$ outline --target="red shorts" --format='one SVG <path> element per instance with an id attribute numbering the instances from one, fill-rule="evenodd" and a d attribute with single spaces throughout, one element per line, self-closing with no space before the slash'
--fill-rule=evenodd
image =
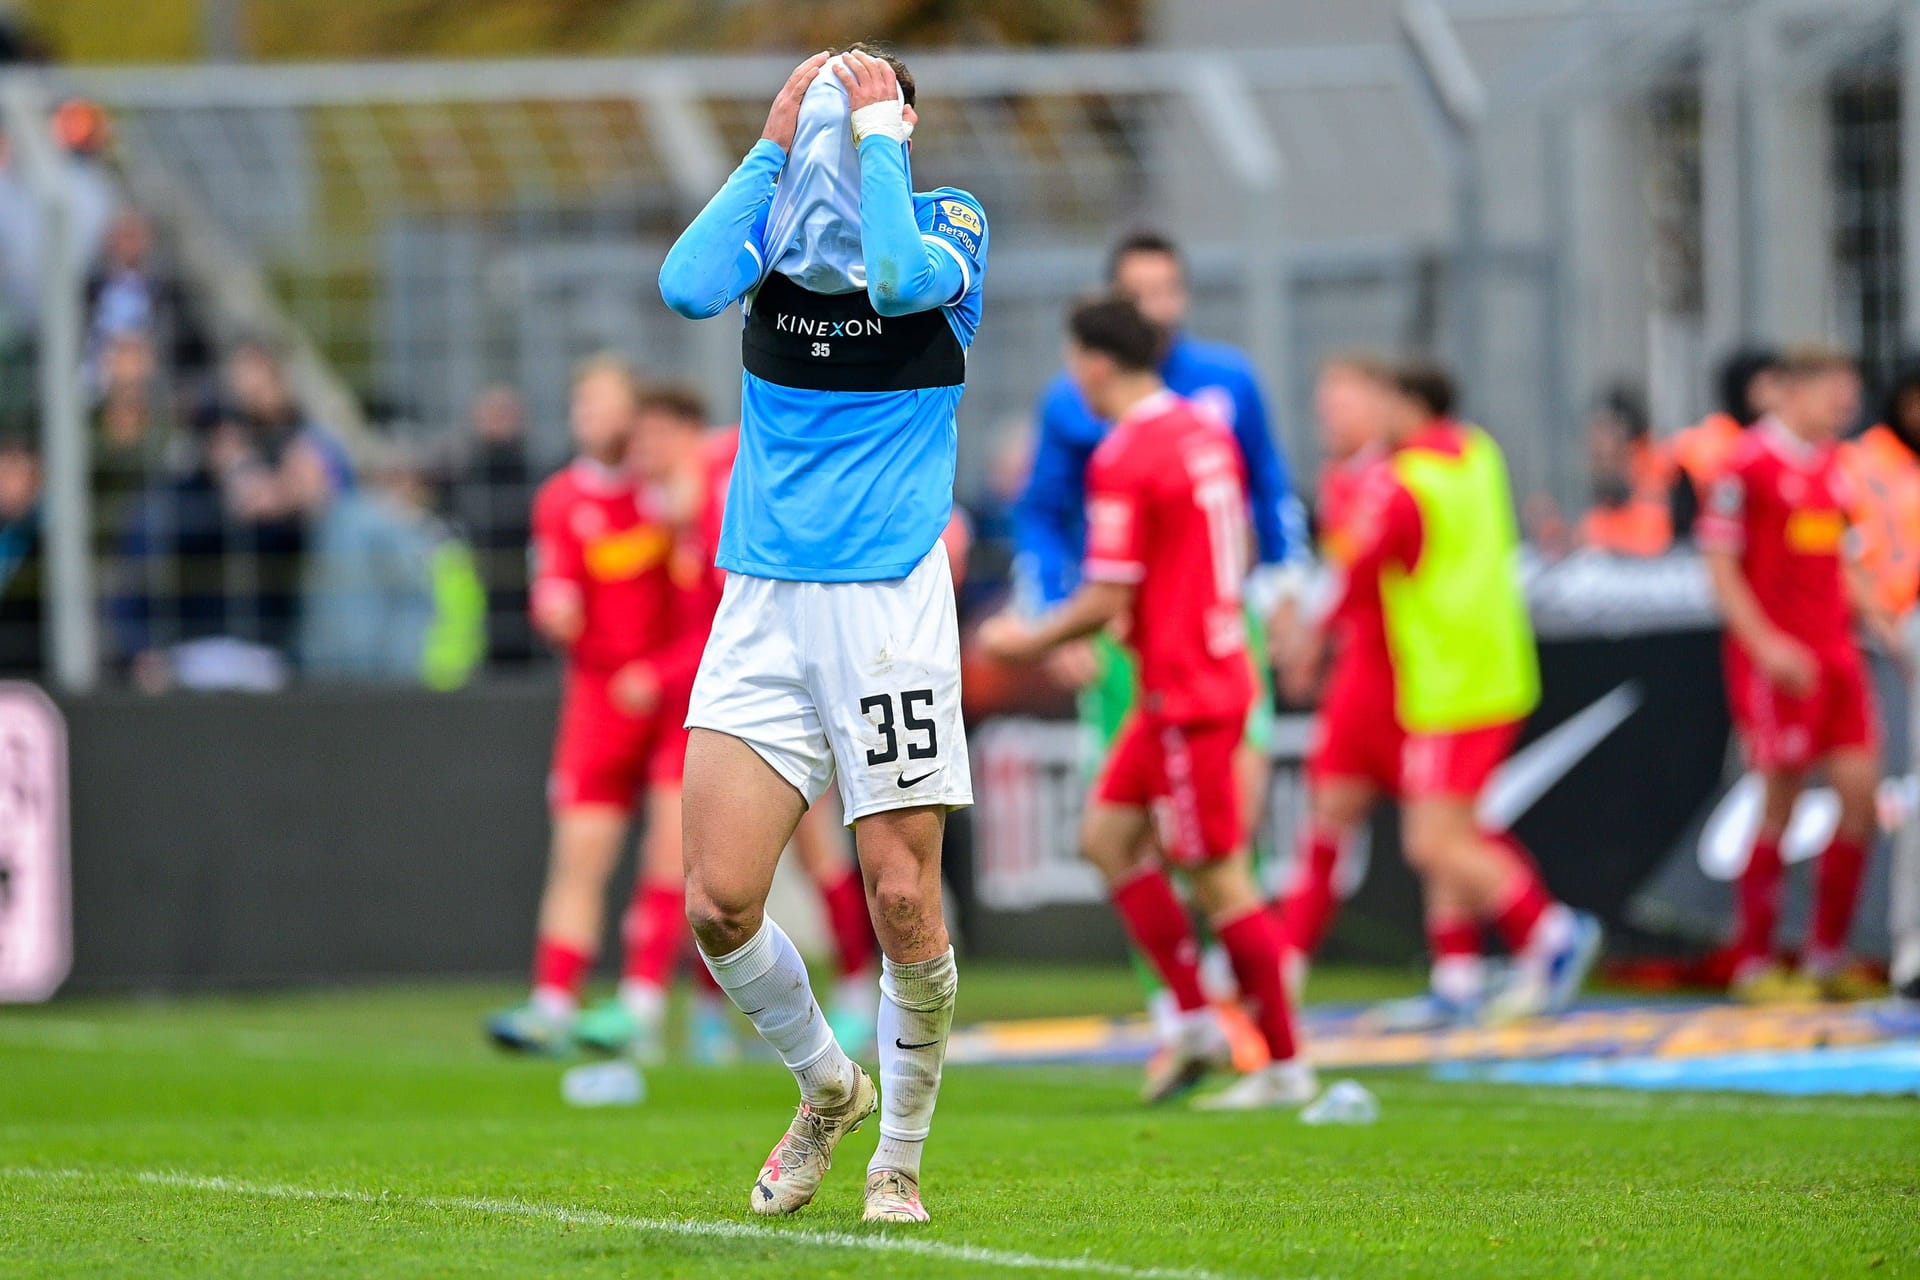
<path id="1" fill-rule="evenodd" d="M 1865 665 L 1858 652 L 1851 649 L 1821 656 L 1815 689 L 1803 697 L 1789 694 L 1768 680 L 1742 650 L 1730 650 L 1726 665 L 1730 708 L 1750 766 L 1761 771 L 1807 768 L 1840 748 L 1871 748 L 1877 743 L 1877 729 Z"/>
<path id="2" fill-rule="evenodd" d="M 1307 763 L 1308 781 L 1353 780 L 1369 783 L 1390 797 L 1399 794 L 1405 734 L 1398 722 L 1390 673 L 1384 677 L 1337 660 L 1327 684 Z"/>
<path id="3" fill-rule="evenodd" d="M 1166 722 L 1138 713 L 1123 727 L 1095 789 L 1100 803 L 1152 810 L 1168 860 L 1179 865 L 1194 865 L 1224 858 L 1240 850 L 1247 836 L 1234 766 L 1235 753 L 1245 737 L 1245 716 L 1223 721 L 1183 724 Z"/>
<path id="4" fill-rule="evenodd" d="M 1446 733 L 1407 733 L 1401 757 L 1401 783 L 1404 800 L 1448 797 L 1471 798 L 1478 797 L 1500 765 L 1508 758 L 1524 724 L 1520 720 L 1466 731 Z"/>
<path id="5" fill-rule="evenodd" d="M 612 672 L 570 671 L 567 677 L 548 789 L 550 806 L 556 810 L 583 807 L 611 807 L 630 813 L 642 788 L 680 785 L 687 742 L 685 696 L 668 697 L 651 713 L 634 716 L 614 704 L 611 693 Z"/>

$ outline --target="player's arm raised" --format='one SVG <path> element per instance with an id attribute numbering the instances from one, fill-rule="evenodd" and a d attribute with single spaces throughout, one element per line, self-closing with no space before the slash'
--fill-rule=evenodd
<path id="1" fill-rule="evenodd" d="M 907 142 L 916 119 L 913 108 L 904 104 L 895 71 L 886 62 L 855 51 L 842 55 L 834 70 L 847 89 L 860 158 L 862 249 L 870 302 L 881 315 L 898 316 L 930 310 L 957 302 L 971 285 L 969 268 L 958 250 L 923 237 L 915 213 L 907 169 Z"/>
<path id="2" fill-rule="evenodd" d="M 713 318 L 756 286 L 765 270 L 765 254 L 760 242 L 776 185 L 794 137 L 801 100 L 816 74 L 830 55 L 822 51 L 796 67 L 775 99 L 761 138 L 720 190 L 675 242 L 661 268 L 659 284 L 663 299 L 672 310 L 689 319 Z"/>

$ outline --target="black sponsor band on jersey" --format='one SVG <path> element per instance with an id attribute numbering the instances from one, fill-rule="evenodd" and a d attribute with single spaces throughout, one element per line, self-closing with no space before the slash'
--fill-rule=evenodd
<path id="1" fill-rule="evenodd" d="M 744 369 L 765 381 L 794 388 L 825 391 L 897 391 L 961 385 L 965 379 L 965 353 L 942 308 L 905 316 L 880 316 L 863 290 L 839 295 L 812 294 L 776 272 L 768 276 L 752 299 L 742 343 Z"/>

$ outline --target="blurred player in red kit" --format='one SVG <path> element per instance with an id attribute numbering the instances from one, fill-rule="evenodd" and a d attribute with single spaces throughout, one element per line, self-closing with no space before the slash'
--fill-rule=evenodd
<path id="1" fill-rule="evenodd" d="M 1553 899 L 1528 857 L 1519 856 L 1512 838 L 1486 832 L 1478 815 L 1479 800 L 1538 701 L 1539 677 L 1534 641 L 1517 570 L 1517 537 L 1505 460 L 1489 434 L 1451 418 L 1454 392 L 1450 378 L 1438 368 L 1413 363 L 1395 369 L 1384 417 L 1389 454 L 1363 481 L 1335 558 L 1338 588 L 1329 620 L 1377 616 L 1390 664 L 1393 716 L 1403 737 L 1397 764 L 1369 766 L 1400 793 L 1406 858 L 1421 879 L 1437 971 L 1457 957 L 1476 971 L 1481 931 L 1497 928 L 1515 957 L 1511 975 L 1493 994 L 1434 992 L 1433 1003 L 1458 1006 L 1448 1016 L 1504 1021 L 1560 1010 L 1574 997 L 1599 951 L 1598 922 Z M 1329 628 L 1321 626 L 1311 647 L 1325 645 Z"/>
<path id="2" fill-rule="evenodd" d="M 1879 630 L 1891 653 L 1903 651 L 1893 623 L 1876 605 L 1850 554 L 1847 512 L 1852 509 L 1834 443 L 1860 410 L 1860 380 L 1850 357 L 1835 349 L 1804 345 L 1780 356 L 1772 410 L 1745 435 L 1710 492 L 1697 530 L 1726 626 L 1724 665 L 1730 706 L 1749 762 L 1765 786 L 1760 824 L 1739 887 L 1732 990 L 1754 1002 L 1868 995 L 1866 977 L 1847 964 L 1846 943 L 1873 835 L 1880 762 L 1866 667 L 1853 633 L 1854 619 Z M 1840 804 L 1836 830 L 1818 862 L 1811 928 L 1798 975 L 1776 965 L 1774 951 L 1783 870 L 1781 842 L 1810 772 L 1823 765 Z"/>
<path id="3" fill-rule="evenodd" d="M 1139 657 L 1142 699 L 1104 768 L 1082 825 L 1082 853 L 1105 877 L 1116 909 L 1140 952 L 1149 957 L 1181 1010 L 1175 1045 L 1146 1082 L 1146 1100 L 1162 1101 L 1188 1089 L 1230 1057 L 1225 1032 L 1202 991 L 1194 929 L 1157 855 L 1141 858 L 1156 820 L 1165 859 L 1182 873 L 1231 962 L 1243 1001 L 1266 1042 L 1270 1063 L 1196 1105 L 1226 1110 L 1294 1106 L 1310 1100 L 1317 1086 L 1299 1050 L 1283 977 L 1280 927 L 1261 899 L 1249 867 L 1247 816 L 1233 766 L 1255 690 L 1241 592 L 1251 551 L 1244 465 L 1227 428 L 1168 390 L 1157 372 L 1165 336 L 1128 301 L 1115 297 L 1082 303 L 1070 316 L 1067 366 L 1090 407 L 1115 425 L 1095 451 L 1089 468 L 1088 541 L 1081 587 L 1037 622 L 1005 613 L 981 627 L 980 644 L 1003 659 L 1032 661 L 1111 624 Z"/>
<path id="4" fill-rule="evenodd" d="M 1298 997 L 1309 961 L 1323 940 L 1337 910 L 1336 879 L 1343 850 L 1360 833 L 1375 803 L 1401 797 L 1402 758 L 1407 736 L 1398 719 L 1393 664 L 1377 582 L 1353 582 L 1319 632 L 1297 622 L 1280 637 L 1282 679 L 1289 697 L 1298 704 L 1310 701 L 1318 687 L 1320 705 L 1308 761 L 1309 813 L 1292 882 L 1276 906 L 1286 943 L 1290 989 Z M 1369 487 L 1389 483 L 1387 433 L 1395 392 L 1395 372 L 1388 363 L 1362 353 L 1336 357 L 1323 366 L 1314 396 L 1325 458 L 1317 510 L 1322 556 L 1339 573 L 1350 563 L 1359 537 L 1361 499 Z M 1429 949 L 1433 961 L 1429 994 L 1384 1005 L 1377 1013 L 1389 1029 L 1409 1030 L 1471 1021 L 1478 1017 L 1488 986 L 1480 930 L 1441 888 L 1426 901 Z M 1501 847 L 1523 862 L 1525 853 L 1502 838 Z"/>
<path id="5" fill-rule="evenodd" d="M 628 463 L 640 394 L 630 369 L 610 356 L 584 363 L 574 379 L 570 419 L 580 456 L 539 490 L 534 507 L 534 560 L 531 606 L 535 626 L 566 658 L 565 689 L 549 785 L 554 837 L 537 925 L 533 986 L 529 1000 L 488 1019 L 487 1032 L 502 1047 L 526 1052 L 561 1053 L 577 1043 L 608 1051 L 627 1048 L 659 1013 L 647 994 L 644 970 L 653 960 L 644 946 L 629 946 L 622 1000 L 581 1014 L 580 996 L 601 944 L 608 884 L 618 862 L 637 800 L 645 792 L 646 864 L 678 866 L 685 707 L 707 629 L 672 574 L 673 528 L 647 504 Z M 643 904 L 649 881 L 643 874 L 639 884 Z"/>
<path id="6" fill-rule="evenodd" d="M 1310 808 L 1294 879 L 1278 907 L 1287 946 L 1290 982 L 1297 995 L 1306 964 L 1329 928 L 1337 905 L 1334 883 L 1341 853 L 1380 796 L 1398 796 L 1402 735 L 1395 716 L 1391 664 L 1377 594 L 1354 592 L 1338 616 L 1329 620 L 1331 657 L 1320 690 L 1320 709 L 1308 762 Z M 1365 356 L 1338 357 L 1322 367 L 1314 402 L 1326 461 L 1320 478 L 1317 511 L 1322 556 L 1336 564 L 1343 558 L 1356 503 L 1370 471 L 1385 459 L 1385 414 L 1392 376 L 1390 368 Z M 1308 629 L 1296 623 L 1277 636 L 1284 690 L 1296 704 L 1309 701 L 1322 678 Z"/>

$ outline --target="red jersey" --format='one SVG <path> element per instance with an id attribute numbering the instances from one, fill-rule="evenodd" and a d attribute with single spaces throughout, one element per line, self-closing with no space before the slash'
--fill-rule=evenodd
<path id="1" fill-rule="evenodd" d="M 1382 573 L 1391 564 L 1411 573 L 1417 566 L 1425 544 L 1424 522 L 1417 501 L 1383 458 L 1383 464 L 1368 469 L 1358 489 L 1353 516 L 1346 529 L 1346 555 L 1336 562 L 1343 570 L 1341 588 L 1333 614 L 1336 618 L 1370 596 L 1375 610 L 1380 608 L 1379 584 Z M 1436 419 L 1397 448 L 1403 450 L 1425 450 L 1458 457 L 1467 442 L 1460 424 L 1448 419 Z"/>
<path id="2" fill-rule="evenodd" d="M 1834 446 L 1808 444 L 1770 417 L 1749 429 L 1715 482 L 1698 524 L 1697 539 L 1700 547 L 1737 554 L 1741 573 L 1769 621 L 1823 657 L 1852 651 L 1853 640 L 1843 561 L 1851 506 L 1849 489 Z"/>
<path id="3" fill-rule="evenodd" d="M 1384 470 L 1385 451 L 1371 447 L 1347 459 L 1332 463 L 1322 473 L 1318 497 L 1322 558 L 1343 572 L 1350 568 L 1360 538 L 1364 496 L 1392 480 Z M 1377 577 L 1351 583 L 1328 620 L 1336 660 L 1390 684 L 1392 676 L 1383 610 Z"/>
<path id="4" fill-rule="evenodd" d="M 1085 578 L 1137 585 L 1127 641 L 1139 656 L 1144 710 L 1168 722 L 1193 722 L 1244 718 L 1254 695 L 1241 593 L 1250 555 L 1245 472 L 1238 446 L 1227 428 L 1165 389 L 1142 402 L 1119 419 L 1092 456 L 1088 471 L 1088 539 Z"/>
<path id="5" fill-rule="evenodd" d="M 563 593 L 581 601 L 585 626 L 567 656 L 572 667 L 586 672 L 610 672 L 665 648 L 677 637 L 676 589 L 669 573 L 671 530 L 644 510 L 636 486 L 623 472 L 580 458 L 541 486 L 533 507 L 534 568 L 531 591 L 534 602 Z"/>

